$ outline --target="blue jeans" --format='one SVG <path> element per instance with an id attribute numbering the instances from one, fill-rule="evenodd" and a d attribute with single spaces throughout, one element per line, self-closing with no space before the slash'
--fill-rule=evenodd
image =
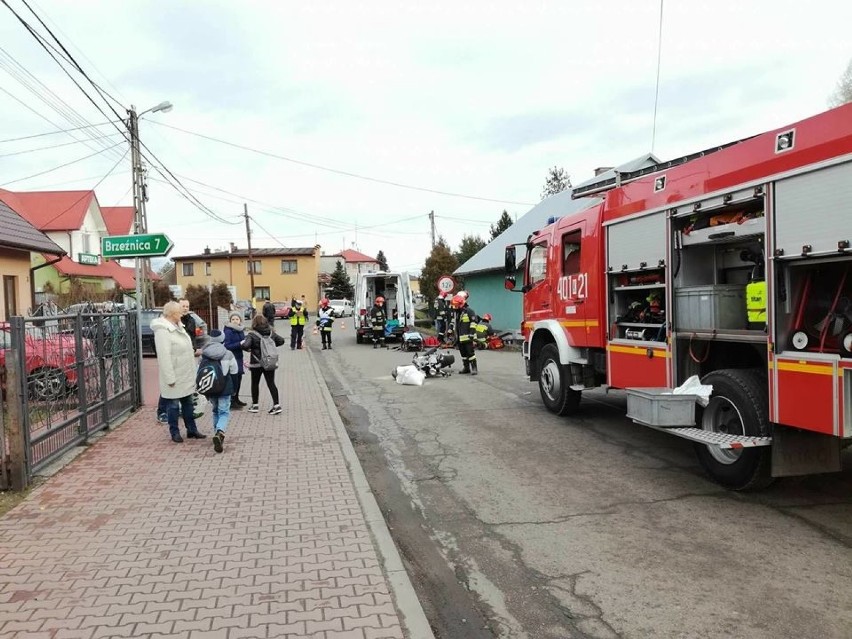
<path id="1" fill-rule="evenodd" d="M 232 398 L 231 394 L 218 397 L 213 397 L 209 400 L 212 408 L 213 426 L 214 433 L 218 431 L 226 432 L 228 426 L 230 414 L 230 409 Z"/>
<path id="2" fill-rule="evenodd" d="M 193 395 L 189 395 L 178 399 L 166 399 L 167 405 L 167 413 L 170 435 L 179 435 L 178 418 L 182 414 L 187 433 L 193 433 L 198 432 L 194 417 Z"/>
<path id="3" fill-rule="evenodd" d="M 171 400 L 164 398 L 160 395 L 158 402 L 157 413 L 158 419 L 160 415 L 167 415 L 168 409 L 168 405 Z"/>

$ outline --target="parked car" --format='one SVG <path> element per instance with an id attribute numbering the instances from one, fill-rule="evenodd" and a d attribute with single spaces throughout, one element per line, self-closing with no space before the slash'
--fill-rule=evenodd
<path id="1" fill-rule="evenodd" d="M 235 310 L 242 313 L 243 319 L 248 320 L 253 319 L 255 312 L 254 308 L 249 300 L 239 300 L 233 303 L 234 309 Z"/>
<path id="2" fill-rule="evenodd" d="M 275 319 L 285 319 L 289 317 L 291 307 L 289 303 L 283 302 L 275 302 L 273 304 L 275 308 Z"/>
<path id="3" fill-rule="evenodd" d="M 142 345 L 142 355 L 156 355 L 156 349 L 153 331 L 150 326 L 151 321 L 161 316 L 161 309 L 143 309 L 141 312 L 141 326 L 140 326 Z M 195 321 L 196 326 L 195 335 L 196 345 L 199 339 L 205 337 L 208 332 L 208 325 L 203 319 L 194 312 L 190 311 L 191 315 Z"/>
<path id="4" fill-rule="evenodd" d="M 27 387 L 30 399 L 38 401 L 48 401 L 61 398 L 76 389 L 77 381 L 77 354 L 74 336 L 62 333 L 42 335 L 27 332 L 25 339 L 25 350 L 26 358 L 25 365 Z M 7 354 L 11 348 L 11 327 L 8 322 L 0 322 L 0 386 L 4 395 L 6 390 L 6 362 Z M 84 338 L 82 342 L 83 350 L 79 357 L 86 358 L 92 355 L 93 349 L 92 342 Z"/>
<path id="5" fill-rule="evenodd" d="M 328 302 L 336 318 L 337 317 L 350 317 L 354 315 L 353 305 L 351 301 L 344 299 L 333 299 Z"/>

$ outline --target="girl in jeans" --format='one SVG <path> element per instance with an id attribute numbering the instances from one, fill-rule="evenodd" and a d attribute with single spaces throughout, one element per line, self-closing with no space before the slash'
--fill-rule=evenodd
<path id="1" fill-rule="evenodd" d="M 276 347 L 283 345 L 286 341 L 271 329 L 268 320 L 262 315 L 258 314 L 254 317 L 251 327 L 242 343 L 242 349 L 251 353 L 248 365 L 251 378 L 251 392 L 252 402 L 247 412 L 258 413 L 259 409 L 258 404 L 260 379 L 261 375 L 265 380 L 274 404 L 268 413 L 272 415 L 280 414 L 282 409 L 279 403 L 279 396 L 277 387 L 275 383 L 275 375 L 276 369 L 270 370 L 264 370 L 261 364 L 261 336 L 271 336 Z"/>

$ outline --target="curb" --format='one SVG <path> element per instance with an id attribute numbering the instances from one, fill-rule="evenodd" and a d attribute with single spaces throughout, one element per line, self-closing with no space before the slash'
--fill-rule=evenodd
<path id="1" fill-rule="evenodd" d="M 409 639 L 435 639 L 433 633 L 396 547 L 349 438 L 346 430 L 311 348 L 306 348 L 326 405 L 352 481 L 367 524 L 376 546 L 395 601 L 396 607 L 402 617 L 401 621 Z"/>

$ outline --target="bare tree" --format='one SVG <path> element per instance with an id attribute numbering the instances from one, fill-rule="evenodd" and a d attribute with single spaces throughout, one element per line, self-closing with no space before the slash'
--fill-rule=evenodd
<path id="1" fill-rule="evenodd" d="M 841 76 L 838 82 L 835 90 L 830 98 L 829 103 L 831 107 L 837 107 L 852 101 L 852 61 L 851 59 L 844 72 Z"/>

